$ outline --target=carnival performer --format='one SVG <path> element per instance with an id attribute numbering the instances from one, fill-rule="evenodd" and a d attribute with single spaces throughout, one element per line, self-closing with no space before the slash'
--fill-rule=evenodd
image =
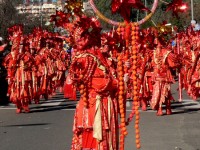
<path id="1" fill-rule="evenodd" d="M 65 71 L 67 70 L 68 66 L 68 60 L 69 60 L 67 55 L 67 51 L 66 53 L 62 48 L 63 44 L 63 41 L 60 39 L 54 38 L 53 40 L 54 44 L 54 47 L 52 53 L 52 58 L 54 61 L 54 65 L 55 67 L 53 68 L 56 68 L 55 73 L 53 80 L 55 81 L 55 87 L 60 87 L 60 91 L 62 92 L 63 91 L 62 87 L 64 86 L 65 78 Z"/>
<path id="2" fill-rule="evenodd" d="M 182 60 L 182 68 L 181 66 L 180 70 L 182 81 L 181 79 L 182 84 L 181 82 L 182 88 L 184 88 L 188 93 L 189 84 L 190 86 L 189 81 L 190 75 L 192 63 L 192 59 L 191 55 L 192 57 L 191 48 L 191 44 L 187 36 L 187 34 L 183 33 L 178 33 L 184 38 L 177 37 L 180 38 L 180 46 L 181 44 L 180 48 L 180 52 L 183 57 L 181 60 Z"/>
<path id="3" fill-rule="evenodd" d="M 177 56 L 168 48 L 164 48 L 163 42 L 162 44 L 159 38 L 157 38 L 156 37 L 155 42 L 157 45 L 155 50 L 154 51 L 152 63 L 153 67 L 153 73 L 154 75 L 153 80 L 154 84 L 153 85 L 153 89 L 152 98 L 150 104 L 152 109 L 157 110 L 157 115 L 159 116 L 163 115 L 162 108 L 162 104 L 165 104 L 166 106 L 166 114 L 169 115 L 172 113 L 171 108 L 171 102 L 173 99 L 171 92 L 171 84 L 175 82 L 171 73 L 170 68 L 175 67 L 179 65 L 177 61 L 178 61 Z"/>
<path id="4" fill-rule="evenodd" d="M 45 39 L 47 35 L 47 33 L 41 30 L 42 29 L 37 27 L 33 29 L 33 33 L 31 34 L 29 40 L 30 38 L 30 48 L 32 53 L 34 57 L 34 62 L 32 66 L 32 74 L 33 86 L 32 84 L 33 90 L 33 99 L 36 104 L 38 104 L 40 100 L 41 95 L 43 94 L 45 99 L 47 99 L 48 96 L 44 94 L 45 93 L 43 92 L 46 90 L 42 90 L 42 88 L 43 87 L 45 87 L 43 83 L 44 81 L 44 67 L 43 58 L 44 52 L 41 52 L 46 45 L 47 40 Z"/>
<path id="5" fill-rule="evenodd" d="M 50 96 L 54 94 L 57 88 L 63 86 L 64 79 L 64 74 L 67 68 L 62 64 L 59 56 L 62 51 L 62 45 L 58 43 L 63 43 L 62 39 L 59 38 L 57 34 L 54 34 L 47 31 L 44 31 L 40 28 L 35 28 L 31 34 L 25 35 L 23 33 L 23 25 L 16 25 L 9 28 L 8 31 L 10 43 L 12 43 L 11 52 L 5 58 L 3 64 L 7 70 L 8 74 L 7 78 L 9 87 L 8 90 L 8 96 L 10 96 L 10 101 L 16 104 L 17 109 L 16 110 L 17 113 L 26 112 L 30 112 L 29 107 L 33 100 L 37 105 L 42 95 L 46 100 Z M 53 39 L 59 39 L 59 42 L 54 42 Z"/>
<path id="6" fill-rule="evenodd" d="M 101 29 L 96 23 L 89 18 L 85 17 L 81 17 L 76 26 L 75 35 L 75 44 L 74 48 L 75 54 L 72 61 L 68 76 L 70 76 L 73 83 L 77 85 L 77 89 L 80 90 L 81 96 L 80 100 L 78 103 L 75 114 L 74 119 L 72 147 L 70 148 L 73 150 L 80 150 L 93 149 L 98 150 L 103 149 L 107 150 L 109 149 L 118 150 L 118 138 L 117 103 L 115 98 L 117 90 L 117 81 L 113 75 L 108 64 L 105 59 L 102 55 L 100 51 L 100 33 Z M 92 30 L 88 33 L 88 26 Z M 95 36 L 95 43 L 93 40 Z"/>
<path id="7" fill-rule="evenodd" d="M 194 33 L 189 37 L 191 37 L 190 40 L 191 44 L 190 48 L 190 52 L 191 56 L 190 56 L 192 64 L 191 62 L 191 65 L 190 70 L 187 72 L 189 72 L 188 81 L 189 85 L 188 88 L 188 92 L 189 96 L 191 96 L 195 101 L 199 96 L 200 98 L 199 79 L 200 81 L 199 66 L 199 58 L 200 54 L 199 50 L 200 46 L 199 37 L 196 31 L 195 33 Z"/>
<path id="8" fill-rule="evenodd" d="M 152 95 L 152 89 L 153 91 L 152 84 L 152 73 L 153 69 L 151 63 L 152 50 L 149 49 L 148 45 L 147 45 L 143 43 L 142 44 L 140 47 L 140 51 L 138 55 L 139 55 L 138 57 L 140 58 L 137 65 L 141 66 L 139 67 L 138 68 L 139 81 L 140 89 L 139 94 L 141 106 L 143 111 L 146 111 L 150 100 Z"/>
<path id="9" fill-rule="evenodd" d="M 20 98 L 22 102 L 23 108 L 26 112 L 28 112 L 30 111 L 28 107 L 28 106 L 32 101 L 33 97 L 32 84 L 32 71 L 33 57 L 31 53 L 30 52 L 30 44 L 27 38 L 26 38 L 23 44 L 23 49 L 20 55 L 19 54 L 20 58 L 21 72 L 19 75 L 20 76 L 21 74 L 21 83 L 20 94 Z"/>
<path id="10" fill-rule="evenodd" d="M 152 97 L 152 93 L 153 89 L 152 82 L 153 71 L 152 62 L 153 52 L 154 44 L 153 46 L 154 35 L 152 34 L 153 30 L 154 29 L 149 28 L 141 31 L 140 42 L 139 50 L 138 55 L 138 59 L 139 57 L 137 64 L 138 68 L 137 73 L 138 71 L 138 79 L 140 87 L 139 94 L 140 104 L 142 108 L 143 111 L 146 111 L 149 104 Z"/>
<path id="11" fill-rule="evenodd" d="M 37 104 L 38 104 L 40 99 L 41 91 L 40 93 L 41 75 L 42 77 L 41 73 L 42 74 L 40 70 L 41 64 L 41 58 L 39 54 L 35 54 L 34 59 L 34 63 L 32 67 L 32 78 L 33 82 L 31 83 L 33 83 L 32 88 L 33 86 L 33 99 L 36 105 Z"/>
<path id="12" fill-rule="evenodd" d="M 20 95 L 23 93 L 20 91 L 23 91 L 24 80 L 22 80 L 23 70 L 24 65 L 23 60 L 20 60 L 20 56 L 22 55 L 23 45 L 24 38 L 22 33 L 23 29 L 23 26 L 21 25 L 14 25 L 8 29 L 9 39 L 11 41 L 12 45 L 11 49 L 11 53 L 6 56 L 4 60 L 4 64 L 7 69 L 8 73 L 7 80 L 8 78 L 8 86 L 9 84 L 8 94 L 10 97 L 10 101 L 17 105 L 16 113 L 20 113 L 24 108 L 25 112 L 29 112 L 29 108 L 27 106 L 28 103 L 24 102 L 23 101 L 20 97 Z"/>
<path id="13" fill-rule="evenodd" d="M 198 69 L 199 51 L 199 43 L 200 45 L 198 38 L 199 40 L 199 31 L 194 32 L 194 31 L 189 28 L 187 28 L 186 32 L 180 32 L 178 35 L 180 49 L 181 67 L 179 68 L 181 77 L 181 88 L 184 88 L 189 96 L 194 100 L 196 100 L 199 96 L 199 92 L 198 83 L 197 85 L 199 78 L 198 71 L 197 67 Z"/>
<path id="14" fill-rule="evenodd" d="M 41 60 L 41 64 L 40 64 L 38 69 L 40 82 L 40 86 L 39 88 L 40 94 L 39 94 L 40 96 L 43 95 L 46 101 L 47 99 L 48 101 L 48 96 L 51 92 L 49 91 L 52 90 L 48 88 L 50 80 L 52 79 L 52 74 L 53 76 L 54 71 L 52 67 L 52 63 L 50 57 L 50 39 L 46 39 L 42 45 L 45 47 L 41 47 L 40 51 L 38 53 L 40 56 Z"/>

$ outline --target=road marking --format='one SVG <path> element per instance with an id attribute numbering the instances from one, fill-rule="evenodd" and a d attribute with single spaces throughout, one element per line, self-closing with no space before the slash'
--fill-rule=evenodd
<path id="1" fill-rule="evenodd" d="M 1 107 L 0 106 L 0 110 L 8 110 L 17 109 L 13 107 L 13 108 Z"/>
<path id="2" fill-rule="evenodd" d="M 73 111 L 77 109 L 75 109 L 61 109 L 67 111 Z"/>
<path id="3" fill-rule="evenodd" d="M 38 106 L 58 106 L 63 102 L 50 102 L 46 103 L 43 103 Z"/>
<path id="4" fill-rule="evenodd" d="M 47 107 L 44 109 L 48 109 L 48 105 L 49 107 L 56 106 L 54 107 L 59 106 L 61 107 L 67 104 L 67 106 L 74 106 L 75 106 L 77 101 L 73 101 L 66 99 L 63 98 L 63 95 L 56 96 L 58 97 L 55 98 L 59 98 L 60 96 L 60 99 L 56 99 L 54 98 L 56 97 L 52 97 L 52 99 L 46 100 L 41 99 L 40 104 L 34 104 L 30 105 L 30 108 L 32 110 L 42 109 L 39 107 Z M 191 99 L 183 99 L 182 102 L 172 102 L 172 111 L 175 112 L 190 111 L 190 109 L 199 110 L 200 110 L 200 101 L 195 101 Z M 16 108 L 15 104 L 10 104 L 7 106 L 0 106 L 0 110 L 11 110 L 16 109 Z M 132 107 L 132 101 L 127 101 L 126 105 L 127 107 L 127 112 L 131 112 L 133 110 L 129 109 Z M 68 108 L 64 108 L 61 110 L 74 111 L 75 109 L 76 108 L 71 108 L 69 107 L 69 110 Z M 144 112 L 157 112 L 154 110 L 150 109 L 150 107 L 148 107 L 148 110 Z M 138 111 L 143 112 L 140 108 L 140 110 Z M 31 108 L 32 106 L 35 108 Z M 164 112 L 164 107 L 163 110 Z"/>

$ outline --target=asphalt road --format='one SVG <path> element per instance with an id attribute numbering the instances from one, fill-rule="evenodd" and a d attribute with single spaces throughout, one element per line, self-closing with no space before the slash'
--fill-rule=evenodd
<path id="1" fill-rule="evenodd" d="M 14 105 L 4 106 L 0 106 L 0 150 L 70 150 L 72 135 L 72 130 L 74 110 L 76 105 L 76 101 L 71 101 L 64 99 L 62 94 L 58 94 L 47 101 L 43 101 L 37 105 L 31 105 L 31 113 L 25 114 L 26 113 L 19 114 L 15 114 L 15 110 Z M 140 126 L 141 134 L 141 150 L 200 150 L 200 101 L 193 101 L 184 93 L 182 102 L 174 102 L 172 105 L 174 115 L 157 117 L 155 112 L 149 109 L 146 113 L 141 111 L 141 116 Z M 129 125 L 128 129 L 129 135 L 126 137 L 125 150 L 136 150 L 134 136 L 134 127 L 133 122 Z M 176 84 L 172 88 L 174 97 L 177 101 L 178 97 L 176 89 Z M 127 102 L 127 113 L 129 115 L 131 106 Z"/>

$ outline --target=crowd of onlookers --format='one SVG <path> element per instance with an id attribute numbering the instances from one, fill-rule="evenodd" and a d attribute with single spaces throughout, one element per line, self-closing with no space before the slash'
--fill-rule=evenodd
<path id="1" fill-rule="evenodd" d="M 2 62 L 5 56 L 9 53 L 10 49 L 9 43 L 8 45 L 6 41 L 4 41 L 4 40 L 1 36 L 0 38 L 0 105 L 7 105 L 9 103 L 9 99 L 7 95 L 7 91 L 8 85 L 6 78 L 7 74 L 7 72 L 5 68 L 2 64 Z"/>

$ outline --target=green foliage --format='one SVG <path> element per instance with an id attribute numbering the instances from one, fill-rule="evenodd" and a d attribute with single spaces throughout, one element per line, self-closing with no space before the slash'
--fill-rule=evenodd
<path id="1" fill-rule="evenodd" d="M 143 29 L 150 28 L 148 27 L 153 27 L 154 25 L 152 21 L 150 20 L 148 20 L 148 21 L 143 24 L 142 24 L 140 28 Z"/>
<path id="2" fill-rule="evenodd" d="M 187 2 L 187 3 L 189 7 L 187 11 L 188 12 L 180 13 L 179 12 L 179 17 L 177 18 L 174 16 L 173 16 L 171 11 L 167 12 L 166 13 L 167 3 L 169 3 L 173 1 L 171 0 L 164 0 L 162 1 L 160 0 L 157 8 L 155 13 L 151 19 L 151 20 L 142 25 L 141 28 L 145 28 L 153 26 L 164 21 L 166 21 L 174 26 L 176 26 L 180 29 L 178 30 L 184 30 L 190 23 L 191 19 L 190 4 L 190 0 L 183 0 L 183 2 Z M 114 16 L 111 12 L 111 8 L 110 3 L 111 5 L 111 0 L 95 0 L 95 3 L 97 7 L 103 14 L 104 15 L 109 18 L 116 21 L 123 21 L 123 19 L 119 14 L 115 15 Z M 145 12 L 133 9 L 132 12 L 132 21 L 136 21 L 139 20 L 145 16 Z M 200 13 L 197 12 L 198 8 L 200 8 L 200 1 L 198 0 L 194 0 L 194 10 L 195 18 L 197 21 L 198 22 L 200 18 Z M 154 1 L 155 0 L 146 0 L 148 8 L 151 8 Z M 106 23 L 102 21 L 101 21 L 103 25 L 103 28 L 109 29 L 112 27 Z M 141 0 L 143 3 L 143 5 L 145 0 Z"/>
<path id="3" fill-rule="evenodd" d="M 6 37 L 7 29 L 9 27 L 15 24 L 24 24 L 25 26 L 25 33 L 27 33 L 31 32 L 32 28 L 36 26 L 40 26 L 41 24 L 41 20 L 40 16 L 36 17 L 30 15 L 25 13 L 21 14 L 18 14 L 17 9 L 16 11 L 15 6 L 23 2 L 23 0 L 2 0 L 2 2 L 0 5 L 0 36 Z M 151 19 L 141 26 L 141 28 L 147 28 L 155 25 L 164 21 L 166 21 L 174 26 L 176 26 L 181 30 L 185 29 L 189 24 L 190 26 L 191 17 L 190 0 L 183 0 L 183 2 L 187 2 L 189 7 L 187 11 L 187 12 L 179 14 L 179 18 L 174 17 L 170 11 L 169 12 L 165 12 L 166 6 L 167 8 L 166 3 L 161 2 L 164 1 L 169 3 L 173 1 L 171 0 L 159 0 L 159 4 L 157 8 L 155 13 Z M 123 21 L 123 18 L 118 14 L 112 14 L 111 9 L 111 4 L 112 0 L 94 0 L 95 5 L 104 16 L 115 21 Z M 199 24 L 200 22 L 200 15 L 199 11 L 200 5 L 200 0 L 193 0 L 194 2 L 194 18 Z M 132 9 L 132 21 L 136 21 L 139 20 L 145 16 L 145 12 Z M 112 29 L 113 27 L 107 23 L 101 20 L 100 19 L 103 29 L 106 29 L 104 30 Z M 146 0 L 148 9 L 149 8 L 151 8 L 154 1 L 155 0 Z M 48 27 L 42 26 L 45 28 L 52 30 L 53 27 L 49 26 Z M 145 0 L 140 0 L 142 1 L 144 5 Z M 89 1 L 87 0 L 82 0 L 85 1 Z"/>
<path id="4" fill-rule="evenodd" d="M 0 36 L 4 37 L 5 39 L 7 36 L 7 28 L 8 28 L 14 25 L 19 24 L 23 24 L 24 26 L 24 33 L 27 34 L 31 32 L 32 32 L 33 28 L 36 27 L 41 26 L 42 23 L 43 24 L 43 28 L 48 30 L 53 31 L 52 26 L 44 26 L 45 22 L 44 21 L 41 23 L 41 16 L 34 16 L 30 14 L 25 12 L 21 14 L 20 15 L 16 9 L 16 6 L 23 3 L 23 0 L 2 0 L 2 3 L 0 3 Z"/>
<path id="5" fill-rule="evenodd" d="M 102 12 L 103 15 L 112 20 L 119 21 L 123 21 L 122 17 L 118 14 L 112 14 L 111 9 L 111 0 L 94 0 L 94 2 L 99 11 Z M 107 23 L 103 22 L 105 21 L 100 20 L 100 21 L 102 25 L 105 30 L 110 29 L 112 29 L 112 26 Z"/>
<path id="6" fill-rule="evenodd" d="M 7 28 L 15 24 L 19 23 L 20 19 L 22 19 L 18 14 L 16 9 L 15 8 L 15 3 L 19 1 L 7 0 L 3 0 L 0 5 L 0 24 L 1 28 L 0 29 L 0 36 L 1 36 L 5 38 L 7 34 Z"/>

